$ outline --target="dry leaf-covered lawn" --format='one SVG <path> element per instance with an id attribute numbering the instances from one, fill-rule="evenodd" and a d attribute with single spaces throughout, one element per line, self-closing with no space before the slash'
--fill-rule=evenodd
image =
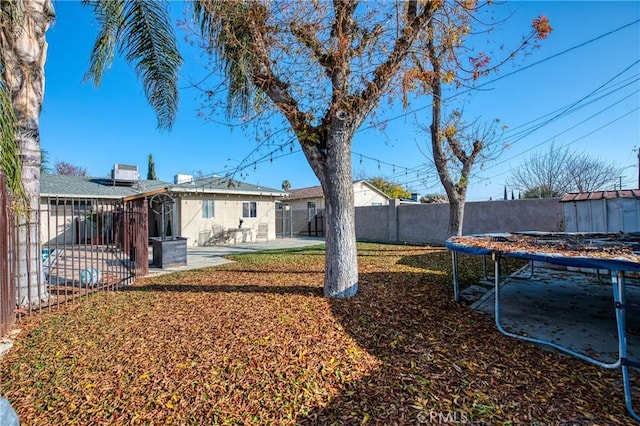
<path id="1" fill-rule="evenodd" d="M 315 248 L 234 256 L 235 264 L 141 280 L 124 291 L 97 295 L 55 311 L 27 318 L 17 325 L 22 329 L 11 352 L 0 361 L 0 395 L 8 397 L 25 425 L 122 424 L 206 425 L 211 424 L 430 424 L 458 421 L 491 424 L 558 423 L 628 424 L 619 372 L 606 370 L 500 335 L 491 321 L 452 301 L 450 255 L 440 248 L 359 244 L 360 292 L 350 300 L 328 300 L 322 297 L 324 250 Z M 478 259 L 462 257 L 461 279 L 468 283 L 481 274 Z"/>

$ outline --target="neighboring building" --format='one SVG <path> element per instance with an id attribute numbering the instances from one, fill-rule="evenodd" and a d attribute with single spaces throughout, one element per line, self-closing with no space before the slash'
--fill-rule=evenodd
<path id="1" fill-rule="evenodd" d="M 41 242 L 51 244 L 57 241 L 61 243 L 85 242 L 92 237 L 88 219 L 92 213 L 100 212 L 99 226 L 110 228 L 111 212 L 119 209 L 122 201 L 145 198 L 149 201 L 159 194 L 170 195 L 174 202 L 165 220 L 165 234 L 188 238 L 188 245 L 207 244 L 217 229 L 243 229 L 243 240 L 255 240 L 260 228 L 262 238 L 275 239 L 275 202 L 287 194 L 283 191 L 218 177 L 197 179 L 184 175 L 176 175 L 176 184 L 160 181 L 139 180 L 123 183 L 104 178 L 69 176 L 41 174 Z M 162 235 L 161 216 L 153 211 L 159 207 L 150 202 L 149 211 L 149 237 Z"/>
<path id="2" fill-rule="evenodd" d="M 289 192 L 289 196 L 285 197 L 282 202 L 288 204 L 292 210 L 301 210 L 305 209 L 311 211 L 321 210 L 325 208 L 325 202 L 321 186 L 310 187 L 291 190 Z M 354 191 L 354 203 L 355 207 L 364 206 L 380 206 L 389 204 L 390 197 L 371 184 L 364 180 L 360 180 L 353 183 Z"/>
<path id="3" fill-rule="evenodd" d="M 293 235 L 324 236 L 324 221 L 323 214 L 325 207 L 325 200 L 321 186 L 310 187 L 290 190 L 288 195 L 280 201 L 276 223 L 278 235 Z M 353 183 L 355 207 L 370 206 L 387 206 L 391 198 L 370 183 L 364 180 L 360 180 Z"/>
<path id="4" fill-rule="evenodd" d="M 640 232 L 640 188 L 631 190 L 603 191 L 580 193 L 571 193 L 566 195 L 560 200 L 563 206 L 565 223 L 565 231 L 570 232 L 604 232 L 608 233 L 617 232 Z"/>

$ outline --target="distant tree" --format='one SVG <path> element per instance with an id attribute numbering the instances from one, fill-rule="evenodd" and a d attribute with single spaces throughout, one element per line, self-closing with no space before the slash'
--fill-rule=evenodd
<path id="1" fill-rule="evenodd" d="M 434 203 L 432 204 L 441 203 L 445 203 L 448 201 L 446 195 L 435 193 L 437 194 L 430 194 L 424 195 L 419 199 L 420 203 Z"/>
<path id="2" fill-rule="evenodd" d="M 283 191 L 288 191 L 291 187 L 291 183 L 287 180 L 283 180 L 282 184 L 281 185 Z"/>
<path id="3" fill-rule="evenodd" d="M 620 167 L 582 152 L 573 151 L 568 148 L 556 148 L 552 145 L 547 152 L 535 154 L 525 161 L 514 171 L 509 179 L 510 185 L 523 192 L 523 198 L 539 198 L 558 197 L 570 192 L 588 192 L 609 189 L 616 183 L 622 171 Z"/>
<path id="4" fill-rule="evenodd" d="M 54 173 L 59 175 L 76 176 L 86 176 L 87 172 L 86 168 L 79 166 L 73 165 L 69 163 L 59 161 L 54 164 Z"/>
<path id="5" fill-rule="evenodd" d="M 557 198 L 561 197 L 565 194 L 548 187 L 542 186 L 537 186 L 539 187 L 532 188 L 526 191 L 523 196 L 524 199 L 545 198 Z"/>
<path id="6" fill-rule="evenodd" d="M 155 165 L 152 154 L 149 154 L 148 161 L 148 167 L 147 180 L 158 180 L 155 169 Z"/>
<path id="7" fill-rule="evenodd" d="M 507 188 L 505 184 L 504 189 L 504 197 L 503 195 L 504 200 L 507 200 L 508 199 Z"/>
<path id="8" fill-rule="evenodd" d="M 433 155 L 438 175 L 447 195 L 450 211 L 447 235 L 462 235 L 462 231 L 466 194 L 473 166 L 477 163 L 482 163 L 496 158 L 505 146 L 499 140 L 503 130 L 498 126 L 498 119 L 491 123 L 483 123 L 478 120 L 468 124 L 463 121 L 460 111 L 454 111 L 444 123 L 438 120 L 436 125 L 419 125 L 425 132 L 431 134 Z M 433 114 L 441 114 L 440 110 Z"/>
<path id="9" fill-rule="evenodd" d="M 41 154 L 40 171 L 41 173 L 48 174 L 53 172 L 53 171 L 49 165 L 49 156 L 48 151 L 41 149 L 40 156 Z"/>
<path id="10" fill-rule="evenodd" d="M 512 189 L 511 194 L 511 200 L 514 200 L 515 199 L 514 192 Z"/>
<path id="11" fill-rule="evenodd" d="M 402 186 L 401 184 L 393 182 L 385 178 L 381 177 L 373 177 L 365 180 L 390 197 L 394 199 L 406 198 L 410 198 L 412 194 L 409 190 Z"/>

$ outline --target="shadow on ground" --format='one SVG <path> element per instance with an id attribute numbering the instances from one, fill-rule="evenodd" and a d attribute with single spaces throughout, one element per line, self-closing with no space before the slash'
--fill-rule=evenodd
<path id="1" fill-rule="evenodd" d="M 317 409 L 298 423 L 303 424 L 359 424 L 365 422 L 380 424 L 432 424 L 476 422 L 491 424 L 498 422 L 557 424 L 564 422 L 610 421 L 612 416 L 623 421 L 627 418 L 618 371 L 603 370 L 569 357 L 505 337 L 498 332 L 490 319 L 452 301 L 449 276 L 438 273 L 403 272 L 399 273 L 365 273 L 360 275 L 360 292 L 352 299 L 331 301 L 332 312 L 342 325 L 361 347 L 381 361 L 380 369 L 355 382 L 345 383 L 340 395 L 323 408 Z M 415 259 L 403 259 L 411 264 Z"/>

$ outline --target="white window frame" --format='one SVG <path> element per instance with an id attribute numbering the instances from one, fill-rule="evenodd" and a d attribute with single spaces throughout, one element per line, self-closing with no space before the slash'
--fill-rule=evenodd
<path id="1" fill-rule="evenodd" d="M 204 199 L 206 200 L 202 200 L 202 218 L 214 218 L 215 216 L 215 204 L 213 199 Z"/>
<path id="2" fill-rule="evenodd" d="M 243 202 L 242 207 L 242 217 L 245 218 L 253 218 L 257 217 L 257 202 L 253 201 L 246 201 L 248 202 Z"/>

